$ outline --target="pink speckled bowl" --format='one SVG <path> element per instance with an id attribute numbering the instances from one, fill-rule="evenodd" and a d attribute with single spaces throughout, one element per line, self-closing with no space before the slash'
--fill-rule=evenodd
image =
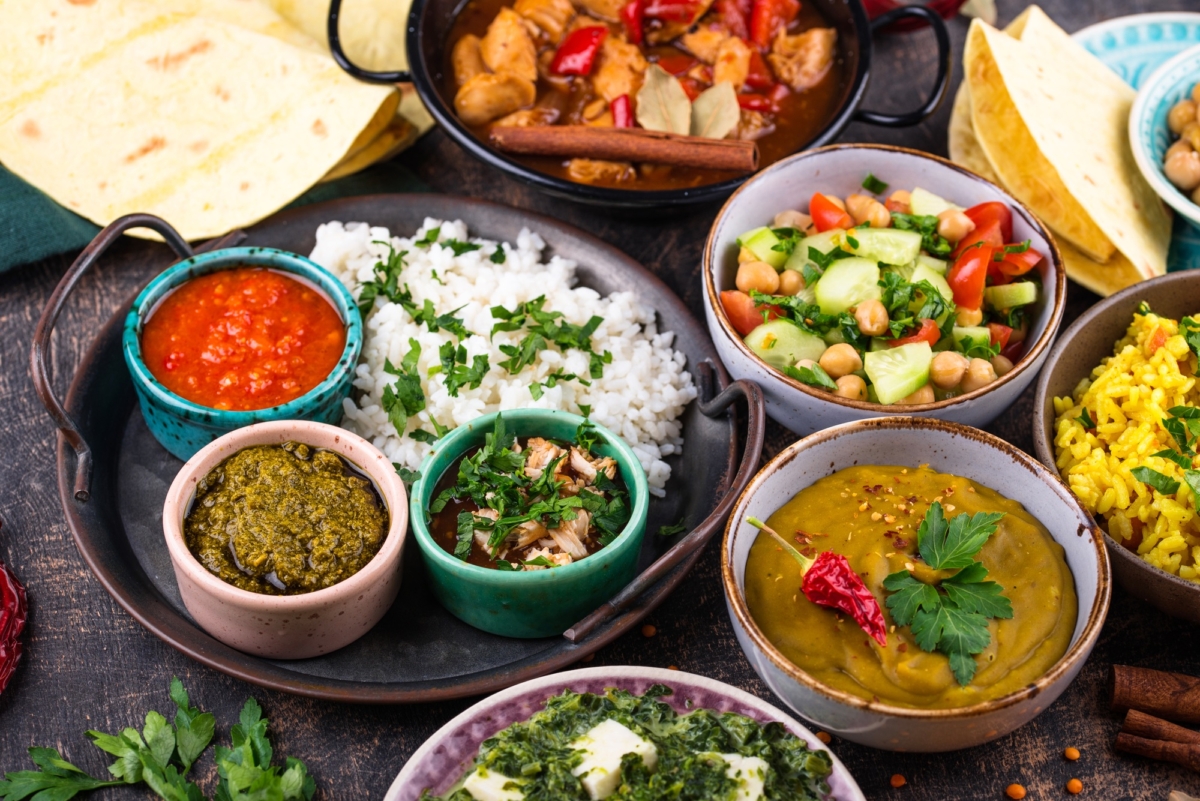
<path id="1" fill-rule="evenodd" d="M 431 736 L 409 759 L 386 794 L 384 801 L 417 801 L 426 788 L 437 795 L 447 792 L 470 766 L 484 740 L 515 722 L 523 721 L 542 709 L 546 700 L 566 689 L 601 694 L 608 688 L 617 688 L 641 695 L 654 684 L 664 684 L 675 692 L 661 699 L 682 713 L 701 708 L 744 715 L 760 723 L 779 722 L 815 750 L 829 750 L 813 733 L 785 713 L 755 696 L 726 684 L 690 673 L 659 668 L 627 666 L 586 668 L 550 675 L 522 683 L 484 699 L 457 716 Z M 849 772 L 836 756 L 830 753 L 834 769 L 828 779 L 831 801 L 865 801 L 863 794 Z"/>
<path id="2" fill-rule="evenodd" d="M 200 450 L 179 471 L 168 492 L 163 515 L 164 533 L 184 605 L 199 626 L 215 638 L 239 650 L 268 658 L 301 659 L 332 652 L 358 639 L 377 623 L 394 601 L 399 588 L 401 557 L 408 521 L 407 492 L 389 460 L 369 442 L 337 426 L 299 420 L 258 423 L 227 433 Z M 193 498 L 197 482 L 219 463 L 248 446 L 281 444 L 292 440 L 335 452 L 358 467 L 372 480 L 386 506 L 391 523 L 382 548 L 362 570 L 334 586 L 302 595 L 268 596 L 236 588 L 206 570 L 187 549 L 181 525 Z"/>

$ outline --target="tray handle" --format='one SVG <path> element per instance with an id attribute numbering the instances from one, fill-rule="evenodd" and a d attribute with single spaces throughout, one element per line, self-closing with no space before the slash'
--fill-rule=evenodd
<path id="1" fill-rule="evenodd" d="M 30 356 L 31 372 L 36 392 L 64 438 L 74 450 L 77 457 L 74 485 L 74 497 L 82 503 L 90 499 L 90 484 L 92 468 L 92 453 L 75 422 L 71 419 L 54 393 L 47 362 L 54 326 L 68 297 L 82 276 L 93 263 L 129 229 L 143 227 L 159 233 L 181 259 L 194 255 L 193 250 L 177 231 L 164 220 L 154 215 L 139 213 L 121 217 L 106 226 L 84 249 L 63 276 L 47 302 L 35 329 Z M 230 237 L 208 243 L 208 249 L 226 242 Z M 235 235 L 244 236 L 239 230 Z"/>
<path id="2" fill-rule="evenodd" d="M 883 113 L 860 109 L 855 112 L 853 119 L 859 122 L 888 127 L 909 127 L 919 123 L 936 111 L 946 94 L 950 80 L 952 49 L 949 34 L 941 16 L 934 8 L 917 5 L 909 5 L 896 8 L 871 20 L 870 26 L 873 34 L 888 27 L 899 20 L 906 22 L 912 17 L 932 27 L 936 39 L 938 56 L 936 77 L 933 90 L 918 109 L 900 114 Z"/>
<path id="3" fill-rule="evenodd" d="M 715 417 L 723 413 L 739 399 L 745 399 L 748 406 L 746 444 L 739 467 L 729 489 L 709 516 L 610 600 L 566 631 L 563 636 L 573 643 L 579 642 L 604 622 L 633 604 L 642 593 L 651 587 L 692 552 L 704 548 L 713 535 L 721 530 L 734 504 L 757 470 L 761 456 L 765 432 L 765 406 L 762 392 L 757 384 L 746 380 L 732 381 L 721 393 L 699 404 L 700 412 L 709 417 Z M 702 376 L 701 387 L 705 395 L 710 394 L 711 381 Z"/>
<path id="4" fill-rule="evenodd" d="M 331 0 L 326 21 L 327 42 L 335 62 L 347 73 L 357 79 L 370 82 L 387 84 L 408 83 L 413 80 L 410 70 L 384 71 L 373 71 L 355 65 L 346 54 L 341 43 L 339 22 L 342 0 Z"/>

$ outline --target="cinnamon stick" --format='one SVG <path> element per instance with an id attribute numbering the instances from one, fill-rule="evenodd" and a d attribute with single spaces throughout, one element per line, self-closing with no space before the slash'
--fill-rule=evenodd
<path id="1" fill-rule="evenodd" d="M 1200 772 L 1200 744 L 1189 744 L 1159 740 L 1152 740 L 1125 733 L 1119 733 L 1116 739 L 1115 747 L 1120 750 L 1161 761 L 1166 761 L 1181 765 L 1195 772 Z"/>
<path id="2" fill-rule="evenodd" d="M 1128 712 L 1120 732 L 1151 740 L 1157 740 L 1188 744 L 1200 744 L 1200 733 L 1177 725 L 1137 710 L 1132 709 Z"/>
<path id="3" fill-rule="evenodd" d="M 1114 665 L 1112 672 L 1113 689 L 1112 704 L 1113 708 L 1127 708 L 1140 710 L 1169 720 L 1188 723 L 1200 722 L 1200 678 L 1143 668 L 1119 665 Z"/>
<path id="4" fill-rule="evenodd" d="M 744 172 L 752 172 L 758 167 L 758 148 L 756 143 L 749 141 L 693 137 L 634 128 L 550 125 L 529 127 L 495 126 L 490 129 L 490 141 L 498 150 L 511 153 L 634 162 Z"/>

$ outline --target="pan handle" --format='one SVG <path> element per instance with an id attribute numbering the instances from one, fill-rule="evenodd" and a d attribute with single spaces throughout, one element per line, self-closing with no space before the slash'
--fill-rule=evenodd
<path id="1" fill-rule="evenodd" d="M 207 243 L 194 251 L 177 231 L 164 220 L 154 215 L 140 213 L 122 216 L 104 228 L 80 254 L 63 276 L 45 306 L 34 333 L 30 356 L 32 378 L 37 394 L 63 436 L 75 451 L 77 457 L 73 495 L 80 503 L 89 501 L 92 457 L 90 448 L 54 393 L 47 362 L 54 326 L 68 297 L 84 273 L 126 231 L 133 228 L 148 228 L 160 234 L 180 259 L 189 258 L 199 252 L 232 246 L 245 237 L 245 233 L 239 230 Z"/>
<path id="2" fill-rule="evenodd" d="M 938 53 L 937 72 L 933 91 L 918 109 L 901 114 L 892 114 L 862 110 L 855 111 L 854 121 L 889 127 L 909 127 L 919 123 L 936 111 L 944 98 L 949 85 L 952 51 L 949 35 L 942 17 L 932 8 L 919 5 L 911 5 L 896 8 L 871 20 L 870 26 L 873 34 L 888 27 L 898 20 L 915 17 L 928 23 L 935 34 Z"/>
<path id="3" fill-rule="evenodd" d="M 723 413 L 736 401 L 744 398 L 749 406 L 746 441 L 740 465 L 729 489 L 709 516 L 610 600 L 566 631 L 563 636 L 573 643 L 579 642 L 610 618 L 632 605 L 642 593 L 655 584 L 692 552 L 702 549 L 723 526 L 735 503 L 757 470 L 762 452 L 765 430 L 765 408 L 763 394 L 758 385 L 745 379 L 732 382 L 717 396 L 700 403 L 699 410 L 708 417 L 715 417 Z"/>
<path id="4" fill-rule="evenodd" d="M 332 55 L 336 63 L 346 72 L 357 79 L 370 82 L 391 84 L 398 83 L 408 83 L 412 81 L 411 73 L 405 70 L 401 71 L 389 71 L 383 72 L 364 69 L 353 63 L 344 52 L 340 39 L 339 21 L 340 9 L 342 0 L 330 0 L 327 22 L 327 30 L 328 44 Z"/>

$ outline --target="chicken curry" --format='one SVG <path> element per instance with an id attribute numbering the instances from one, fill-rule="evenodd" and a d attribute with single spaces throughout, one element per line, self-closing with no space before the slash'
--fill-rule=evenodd
<path id="1" fill-rule="evenodd" d="M 837 33 L 813 6 L 789 0 L 485 0 L 469 0 L 452 27 L 446 89 L 461 120 L 484 141 L 491 126 L 589 126 L 657 129 L 644 88 L 649 83 L 670 82 L 662 96 L 684 104 L 719 86 L 723 90 L 729 124 L 697 134 L 694 119 L 691 134 L 758 142 L 760 167 L 802 149 L 830 122 L 843 98 L 846 86 L 846 59 L 841 55 Z M 655 190 L 697 187 L 739 177 L 739 173 L 722 170 L 571 158 L 520 155 L 513 158 L 543 173 L 581 183 L 618 188 Z"/>

